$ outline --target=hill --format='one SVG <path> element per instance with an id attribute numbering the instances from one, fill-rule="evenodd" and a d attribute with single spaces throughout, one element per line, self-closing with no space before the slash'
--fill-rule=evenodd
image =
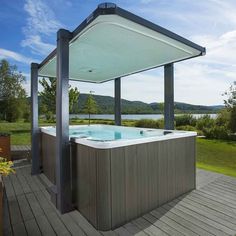
<path id="1" fill-rule="evenodd" d="M 124 99 L 121 100 L 122 110 L 122 114 L 156 114 L 161 113 L 160 108 L 160 103 L 150 103 L 150 104 L 139 101 L 131 101 Z M 225 106 L 220 105 L 212 106 L 195 105 L 184 103 L 179 102 L 175 102 L 175 112 L 178 113 L 216 113 Z M 110 96 L 94 95 L 93 96 L 97 103 L 99 108 L 99 112 L 97 113 L 104 114 L 109 114 L 113 113 L 114 109 L 114 98 Z M 88 95 L 89 94 L 80 94 L 78 104 L 79 109 L 79 113 L 83 113 L 83 108 Z"/>

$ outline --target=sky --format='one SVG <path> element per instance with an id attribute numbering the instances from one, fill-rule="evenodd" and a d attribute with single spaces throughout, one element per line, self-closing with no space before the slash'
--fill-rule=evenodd
<path id="1" fill-rule="evenodd" d="M 203 105 L 218 105 L 223 104 L 223 99 L 222 95 L 236 79 L 236 4 L 235 0 L 200 0 L 196 1 L 182 0 L 174 0 L 170 1 L 166 0 L 122 0 L 114 1 L 117 5 L 127 10 L 174 32 L 202 46 L 206 47 L 206 56 L 188 60 L 181 62 L 175 64 L 175 78 L 174 82 L 175 96 L 175 101 Z M 63 28 L 73 31 L 102 1 L 86 0 L 0 0 L 0 59 L 6 58 L 10 63 L 16 65 L 26 78 L 26 82 L 24 85 L 28 93 L 30 92 L 30 62 L 40 62 L 55 48 L 56 42 L 56 33 L 59 28 Z M 164 98 L 164 88 L 163 67 L 123 78 L 122 77 L 121 88 L 122 98 L 134 101 L 143 101 L 148 103 L 155 102 L 163 102 Z M 95 84 L 79 82 L 70 82 L 73 87 L 77 86 L 81 93 L 87 93 L 92 89 L 96 94 L 114 96 L 114 81 L 101 84 Z"/>

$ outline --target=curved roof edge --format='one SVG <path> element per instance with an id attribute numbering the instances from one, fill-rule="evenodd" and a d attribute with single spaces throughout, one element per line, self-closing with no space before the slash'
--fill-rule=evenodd
<path id="1" fill-rule="evenodd" d="M 134 14 L 119 7 L 116 4 L 112 3 L 106 2 L 98 5 L 98 7 L 79 25 L 72 33 L 72 37 L 71 41 L 73 41 L 81 31 L 100 15 L 110 15 L 114 14 L 124 18 L 138 24 L 157 32 L 166 36 L 182 43 L 199 51 L 199 56 L 207 54 L 206 53 L 206 51 L 205 47 L 199 46 L 201 45 L 196 44 L 189 40 L 177 34 L 162 27 Z M 39 68 L 43 67 L 46 63 L 50 61 L 56 54 L 56 48 L 39 64 Z"/>

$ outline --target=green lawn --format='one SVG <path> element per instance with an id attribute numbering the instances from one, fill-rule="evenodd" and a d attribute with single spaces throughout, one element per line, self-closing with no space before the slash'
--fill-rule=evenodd
<path id="1" fill-rule="evenodd" d="M 25 145 L 30 144 L 30 123 L 20 122 L 11 123 L 5 122 L 0 122 L 0 132 L 6 132 L 11 134 L 11 145 Z M 93 124 L 99 124 L 97 123 L 104 124 L 114 124 L 114 122 L 110 120 L 91 120 L 92 125 Z M 76 120 L 72 120 L 71 119 L 70 124 L 74 125 L 83 124 L 88 124 L 88 120 L 84 119 L 83 120 L 77 119 Z M 121 122 L 124 124 L 122 125 L 129 126 L 134 126 L 135 121 L 131 121 L 125 120 Z M 39 126 L 51 126 L 55 125 L 54 123 L 50 123 L 40 122 Z"/>
<path id="2" fill-rule="evenodd" d="M 198 138 L 197 141 L 197 167 L 212 171 L 217 172 L 236 177 L 236 142 L 230 142 L 219 140 L 209 140 Z M 11 144 L 16 145 L 30 144 L 30 124 L 21 122 L 14 123 L 0 122 L 0 132 L 11 132 Z M 92 120 L 91 123 L 113 124 L 113 122 L 108 120 Z M 72 120 L 70 124 L 86 124 L 89 122 L 86 120 Z M 123 125 L 134 126 L 134 121 L 123 121 Z M 40 126 L 55 125 L 50 123 L 40 122 Z"/>
<path id="3" fill-rule="evenodd" d="M 212 171 L 236 177 L 236 141 L 228 142 L 230 141 L 214 140 L 208 140 L 200 138 L 198 138 L 197 141 L 197 167 L 211 171 Z"/>
<path id="4" fill-rule="evenodd" d="M 15 123 L 1 122 L 0 125 L 0 132 L 6 132 L 11 134 L 11 144 L 14 145 L 18 145 L 29 144 L 30 142 L 30 123 L 17 122 Z"/>

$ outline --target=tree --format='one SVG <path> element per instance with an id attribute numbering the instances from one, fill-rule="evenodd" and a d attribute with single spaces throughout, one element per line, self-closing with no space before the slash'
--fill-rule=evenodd
<path id="1" fill-rule="evenodd" d="M 162 115 L 164 115 L 164 103 L 159 103 L 159 110 Z"/>
<path id="2" fill-rule="evenodd" d="M 69 93 L 69 111 L 71 114 L 76 113 L 74 114 L 78 113 L 78 102 L 79 92 L 77 88 L 76 87 L 74 88 L 70 88 Z"/>
<path id="3" fill-rule="evenodd" d="M 229 127 L 231 131 L 231 132 L 236 133 L 236 106 L 235 106 L 231 109 L 230 116 Z"/>
<path id="4" fill-rule="evenodd" d="M 21 73 L 17 71 L 17 67 L 14 65 L 15 66 L 10 65 L 8 61 L 4 59 L 0 61 L 0 102 L 1 118 L 7 120 L 5 121 L 13 122 L 20 118 L 22 118 L 25 112 L 29 112 L 29 109 L 27 101 L 27 95 L 25 90 L 23 87 L 23 83 L 25 82 L 25 78 Z"/>
<path id="5" fill-rule="evenodd" d="M 89 114 L 89 125 L 90 123 L 90 115 L 92 114 L 96 114 L 98 110 L 98 107 L 96 102 L 92 95 L 93 94 L 89 94 L 86 100 L 84 108 L 84 112 L 88 114 Z"/>
<path id="6" fill-rule="evenodd" d="M 39 81 L 43 88 L 43 91 L 38 94 L 41 96 L 40 107 L 40 112 L 41 114 L 45 114 L 47 120 L 54 120 L 54 116 L 56 112 L 56 79 L 54 78 L 50 78 L 46 79 L 44 78 L 40 81 Z M 69 86 L 69 113 L 77 112 L 78 110 L 78 104 L 79 92 L 77 88 L 71 88 L 71 86 Z"/>
<path id="7" fill-rule="evenodd" d="M 236 132 L 236 81 L 234 81 L 234 82 L 230 87 L 223 95 L 228 97 L 224 101 L 224 103 L 227 109 L 230 113 L 229 126 L 230 131 L 234 133 Z"/>
<path id="8" fill-rule="evenodd" d="M 43 113 L 52 112 L 50 113 L 55 114 L 56 112 L 56 79 L 54 78 L 50 78 L 46 79 L 44 78 L 38 82 L 43 86 L 43 91 L 39 93 L 40 97 L 40 112 Z"/>
<path id="9" fill-rule="evenodd" d="M 227 108 L 231 108 L 236 106 L 236 81 L 234 81 L 232 85 L 230 87 L 223 95 L 223 96 L 227 96 L 227 99 L 224 100 L 224 103 Z"/>

